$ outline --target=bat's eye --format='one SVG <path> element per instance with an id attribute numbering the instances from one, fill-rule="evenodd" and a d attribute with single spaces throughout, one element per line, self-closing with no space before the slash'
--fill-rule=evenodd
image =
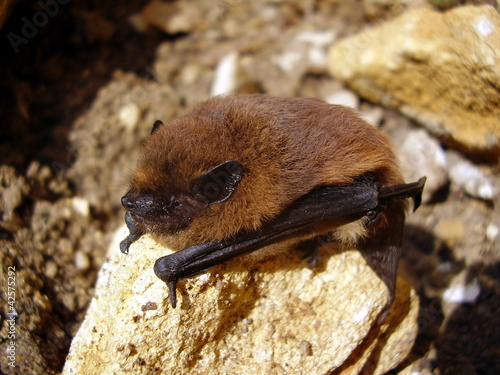
<path id="1" fill-rule="evenodd" d="M 220 190 L 217 185 L 213 184 L 209 184 L 205 186 L 204 193 L 206 195 L 209 197 L 213 197 L 217 195 L 217 193 L 218 195 Z"/>

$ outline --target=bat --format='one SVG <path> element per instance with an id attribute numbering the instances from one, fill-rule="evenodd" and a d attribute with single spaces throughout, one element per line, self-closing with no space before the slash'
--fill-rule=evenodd
<path id="1" fill-rule="evenodd" d="M 130 233 L 120 244 L 121 251 L 127 255 L 131 244 L 147 232 L 177 252 L 157 259 L 153 272 L 168 285 L 171 306 L 176 307 L 176 292 L 178 280 L 196 275 L 238 256 L 260 259 L 294 247 L 309 249 L 310 266 L 318 265 L 318 249 L 327 239 L 341 245 L 357 248 L 387 287 L 393 302 L 398 261 L 401 254 L 404 224 L 409 198 L 413 198 L 415 210 L 420 204 L 426 177 L 407 185 L 403 180 L 388 138 L 383 132 L 367 123 L 352 109 L 311 98 L 283 98 L 257 94 L 237 94 L 210 98 L 197 106 L 190 112 L 166 124 L 155 122 L 130 179 L 130 188 L 121 201 L 126 211 L 125 221 Z"/>

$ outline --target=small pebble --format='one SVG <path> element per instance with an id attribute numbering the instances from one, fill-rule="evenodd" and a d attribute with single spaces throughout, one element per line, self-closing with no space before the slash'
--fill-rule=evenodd
<path id="1" fill-rule="evenodd" d="M 81 251 L 76 251 L 74 260 L 76 268 L 82 271 L 85 271 L 89 269 L 91 264 L 88 255 Z"/>
<path id="2" fill-rule="evenodd" d="M 71 201 L 71 204 L 74 210 L 75 211 L 84 217 L 89 217 L 90 213 L 90 207 L 89 202 L 87 199 L 80 197 L 73 197 Z"/>
<path id="3" fill-rule="evenodd" d="M 380 107 L 377 106 L 365 111 L 362 111 L 362 116 L 367 122 L 373 126 L 379 126 L 381 122 L 384 115 L 384 110 Z"/>
<path id="4" fill-rule="evenodd" d="M 298 42 L 303 42 L 311 44 L 315 46 L 322 46 L 324 47 L 330 45 L 334 42 L 336 38 L 336 34 L 331 31 L 313 31 L 307 30 L 299 33 L 296 38 Z"/>
<path id="5" fill-rule="evenodd" d="M 45 265 L 45 275 L 49 278 L 54 278 L 57 274 L 58 268 L 56 263 L 52 261 L 47 261 Z"/>
<path id="6" fill-rule="evenodd" d="M 144 19 L 140 14 L 133 14 L 127 19 L 130 24 L 137 32 L 142 33 L 146 32 L 148 25 L 146 21 Z"/>
<path id="7" fill-rule="evenodd" d="M 145 23 L 152 25 L 162 30 L 168 34 L 188 33 L 196 29 L 196 28 L 202 21 L 203 17 L 202 13 L 197 4 L 189 2 L 169 2 L 154 0 L 147 4 L 142 10 L 140 15 Z"/>
<path id="8" fill-rule="evenodd" d="M 464 236 L 466 236 L 466 226 L 461 219 L 442 219 L 435 225 L 434 230 L 434 235 L 444 241 L 450 246 L 453 247 L 458 243 L 463 240 Z"/>
<path id="9" fill-rule="evenodd" d="M 293 50 L 295 51 L 288 51 L 284 53 L 279 57 L 278 62 L 279 67 L 285 72 L 290 73 L 295 70 L 297 69 L 304 57 L 303 53 Z"/>
<path id="10" fill-rule="evenodd" d="M 486 236 L 488 239 L 489 240 L 493 242 L 499 235 L 500 231 L 500 227 L 499 226 L 492 223 L 488 225 L 486 229 Z"/>
<path id="11" fill-rule="evenodd" d="M 321 47 L 316 46 L 312 46 L 314 47 L 310 48 L 307 55 L 311 68 L 320 71 L 326 69 L 327 65 L 327 54 L 325 49 Z"/>
<path id="12" fill-rule="evenodd" d="M 455 303 L 459 304 L 466 303 L 471 303 L 475 302 L 481 291 L 480 283 L 475 279 L 470 283 L 466 285 L 456 285 L 452 286 L 446 290 L 443 295 L 444 300 L 449 303 Z"/>
<path id="13" fill-rule="evenodd" d="M 238 84 L 238 68 L 239 54 L 236 52 L 231 52 L 223 57 L 216 68 L 214 80 L 212 84 L 211 91 L 211 96 L 226 94 L 236 91 Z"/>
<path id="14" fill-rule="evenodd" d="M 299 348 L 301 352 L 302 356 L 312 356 L 313 354 L 312 344 L 308 341 L 304 340 L 300 340 L 298 344 Z"/>
<path id="15" fill-rule="evenodd" d="M 359 100 L 358 96 L 351 91 L 345 89 L 336 92 L 326 98 L 326 102 L 333 104 L 342 105 L 350 107 L 356 109 L 359 107 Z"/>
<path id="16" fill-rule="evenodd" d="M 129 130 L 134 130 L 139 122 L 140 114 L 140 110 L 138 106 L 134 103 L 129 103 L 122 107 L 121 107 L 118 113 L 118 117 L 122 124 Z"/>

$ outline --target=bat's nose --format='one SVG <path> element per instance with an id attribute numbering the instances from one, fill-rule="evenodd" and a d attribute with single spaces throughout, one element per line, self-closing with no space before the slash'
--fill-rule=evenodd
<path id="1" fill-rule="evenodd" d="M 136 206 L 136 202 L 126 195 L 125 195 L 121 198 L 121 202 L 124 208 L 130 211 L 130 210 L 134 210 L 134 209 Z"/>

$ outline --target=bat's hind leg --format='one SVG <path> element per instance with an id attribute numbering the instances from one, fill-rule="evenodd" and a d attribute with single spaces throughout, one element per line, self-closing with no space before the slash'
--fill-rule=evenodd
<path id="1" fill-rule="evenodd" d="M 332 242 L 332 241 L 329 235 L 319 235 L 315 237 L 307 240 L 302 241 L 298 244 L 296 248 L 300 251 L 305 253 L 302 259 L 306 261 L 310 269 L 318 268 L 320 264 L 320 248 L 326 244 Z"/>

